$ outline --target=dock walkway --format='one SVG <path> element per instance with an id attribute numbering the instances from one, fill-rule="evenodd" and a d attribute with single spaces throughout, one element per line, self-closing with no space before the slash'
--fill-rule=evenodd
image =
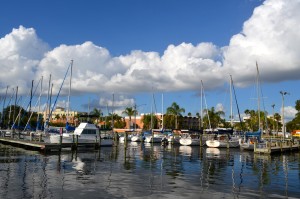
<path id="1" fill-rule="evenodd" d="M 62 144 L 56 143 L 47 143 L 43 142 L 26 140 L 16 139 L 4 137 L 0 137 L 0 143 L 12 145 L 12 146 L 16 146 L 28 149 L 43 151 L 55 151 L 60 150 L 63 148 L 69 148 L 73 149 L 79 147 L 93 147 L 97 148 L 99 147 L 99 143 L 60 143 Z"/>
<path id="2" fill-rule="evenodd" d="M 254 148 L 254 153 L 258 153 L 269 154 L 277 152 L 291 151 L 298 150 L 300 149 L 300 140 L 297 140 L 287 139 L 285 140 L 271 140 L 267 141 L 264 143 L 255 143 Z"/>

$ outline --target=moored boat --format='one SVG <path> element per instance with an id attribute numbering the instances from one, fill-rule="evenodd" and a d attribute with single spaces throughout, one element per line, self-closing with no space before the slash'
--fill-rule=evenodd
<path id="1" fill-rule="evenodd" d="M 68 133 L 54 134 L 49 136 L 50 143 L 60 143 L 60 138 L 62 135 L 62 143 L 73 143 L 78 135 L 78 143 L 97 143 L 97 142 L 102 146 L 112 146 L 113 144 L 113 139 L 112 139 L 108 137 L 102 137 L 99 130 L 96 126 L 97 125 L 89 123 L 83 122 L 77 127 L 76 126 L 74 133 Z"/>
<path id="2" fill-rule="evenodd" d="M 218 134 L 217 134 L 213 137 L 205 142 L 208 147 L 219 148 L 235 148 L 240 146 L 240 143 L 239 136 L 233 135 L 233 130 L 231 129 L 223 129 L 219 128 L 218 130 Z"/>

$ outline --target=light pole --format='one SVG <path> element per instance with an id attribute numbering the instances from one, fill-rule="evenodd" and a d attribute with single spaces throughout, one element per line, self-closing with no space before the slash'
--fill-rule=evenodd
<path id="1" fill-rule="evenodd" d="M 288 93 L 284 91 L 280 91 L 280 93 L 282 96 L 282 130 L 284 138 L 285 140 L 285 129 L 284 114 L 284 95 L 288 94 Z"/>

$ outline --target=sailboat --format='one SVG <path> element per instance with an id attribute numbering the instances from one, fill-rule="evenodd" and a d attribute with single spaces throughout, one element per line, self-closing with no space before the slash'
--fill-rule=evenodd
<path id="1" fill-rule="evenodd" d="M 240 148 L 244 150 L 254 150 L 254 146 L 255 142 L 260 142 L 261 140 L 261 136 L 262 132 L 260 126 L 260 97 L 259 90 L 260 92 L 259 75 L 259 71 L 257 61 L 256 63 L 257 74 L 256 78 L 257 96 L 258 102 L 257 100 L 258 106 L 258 125 L 259 127 L 258 131 L 254 132 L 245 132 L 244 134 L 244 138 L 242 139 L 240 139 Z"/>
<path id="2" fill-rule="evenodd" d="M 75 127 L 70 125 L 69 124 L 69 120 L 70 104 L 70 99 L 71 89 L 72 73 L 73 64 L 73 60 L 71 60 L 70 76 L 69 87 L 68 103 L 67 115 L 66 120 L 67 118 L 66 126 L 65 128 L 67 132 L 71 132 L 75 130 Z"/>
<path id="3" fill-rule="evenodd" d="M 165 140 L 166 136 L 167 135 L 163 134 L 163 130 L 161 129 L 153 129 L 153 116 L 154 118 L 153 111 L 153 102 L 155 105 L 155 101 L 154 94 L 152 94 L 151 112 L 151 134 L 147 135 L 145 135 L 145 137 L 144 141 L 147 143 L 161 143 L 164 138 Z"/>
<path id="4" fill-rule="evenodd" d="M 71 86 L 72 72 L 73 64 L 73 60 L 71 60 L 70 64 L 67 70 L 59 91 L 56 98 L 55 102 L 50 113 L 50 109 L 51 103 L 50 101 L 49 110 L 49 116 L 48 120 L 49 122 L 55 105 L 65 80 L 67 75 L 70 69 L 70 80 L 69 89 L 68 102 L 68 106 L 66 127 L 66 132 L 64 132 L 63 128 L 60 128 L 59 133 L 59 134 L 56 133 L 52 134 L 52 132 L 49 136 L 49 139 L 46 140 L 50 142 L 51 143 L 60 143 L 61 136 L 62 138 L 62 143 L 70 143 L 74 142 L 73 137 L 74 137 L 72 133 L 69 132 L 75 130 L 75 128 L 71 126 L 69 126 L 68 120 L 69 116 L 70 98 Z M 50 77 L 49 83 L 49 87 L 50 89 L 50 85 L 51 75 Z"/>
<path id="5" fill-rule="evenodd" d="M 179 138 L 179 142 L 181 145 L 188 146 L 204 146 L 206 143 L 206 139 L 204 136 L 200 136 L 200 134 L 203 134 L 203 122 L 201 122 L 201 128 L 200 132 L 191 132 L 187 131 L 183 133 L 182 134 L 180 140 Z M 203 117 L 202 114 L 202 98 L 204 97 L 205 100 L 204 89 L 204 88 L 202 80 L 201 81 L 201 92 L 200 90 L 201 98 L 201 121 Z"/>
<path id="6" fill-rule="evenodd" d="M 233 129 L 231 128 L 217 128 L 215 132 L 215 136 L 206 141 L 206 145 L 209 147 L 214 148 L 234 148 L 239 147 L 240 143 L 239 141 L 239 137 L 235 135 L 233 135 Z M 232 118 L 233 120 L 232 113 L 232 92 L 233 82 L 231 77 L 230 82 L 230 94 L 231 92 L 230 98 L 231 104 L 230 102 L 231 110 L 231 124 L 233 123 Z"/>

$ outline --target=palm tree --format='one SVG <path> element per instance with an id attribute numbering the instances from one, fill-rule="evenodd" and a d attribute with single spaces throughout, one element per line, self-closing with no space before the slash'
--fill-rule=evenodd
<path id="1" fill-rule="evenodd" d="M 100 123 L 101 121 L 101 116 L 103 116 L 103 114 L 101 110 L 101 109 L 94 108 L 92 112 L 91 111 L 91 115 L 96 116 L 94 117 L 98 118 L 99 121 L 97 122 Z"/>
<path id="2" fill-rule="evenodd" d="M 280 120 L 281 122 L 281 115 L 279 113 L 275 113 L 274 116 L 274 118 L 276 122 L 276 129 L 277 135 L 278 137 L 278 133 L 279 125 L 278 124 Z"/>
<path id="3" fill-rule="evenodd" d="M 59 120 L 60 119 L 60 115 L 58 114 L 56 114 L 55 117 L 56 120 Z"/>
<path id="4" fill-rule="evenodd" d="M 180 107 L 176 102 L 173 102 L 171 106 L 167 108 L 167 114 L 174 115 L 175 117 L 175 129 L 179 128 L 178 127 L 178 116 L 182 116 L 182 114 L 180 114 L 185 112 L 185 109 Z"/>
<path id="5" fill-rule="evenodd" d="M 108 117 L 106 117 L 110 120 L 107 123 L 107 127 L 123 128 L 125 127 L 125 124 L 123 124 L 122 119 L 122 117 L 115 113 L 111 114 L 113 113 L 109 113 Z M 114 123 L 114 125 L 112 125 L 112 120 Z"/>
<path id="6" fill-rule="evenodd" d="M 122 113 L 127 115 L 129 118 L 129 128 L 131 129 L 132 126 L 131 121 L 131 117 L 137 114 L 137 110 L 132 108 L 133 107 L 127 107 Z"/>
<path id="7" fill-rule="evenodd" d="M 215 111 L 215 108 L 213 107 L 210 109 L 205 109 L 204 111 L 206 114 L 203 119 L 204 119 L 206 124 L 209 122 L 208 119 L 210 120 L 211 128 L 214 129 L 218 127 L 221 122 L 225 122 L 223 121 L 225 120 L 220 117 L 225 115 L 224 111 Z"/>

